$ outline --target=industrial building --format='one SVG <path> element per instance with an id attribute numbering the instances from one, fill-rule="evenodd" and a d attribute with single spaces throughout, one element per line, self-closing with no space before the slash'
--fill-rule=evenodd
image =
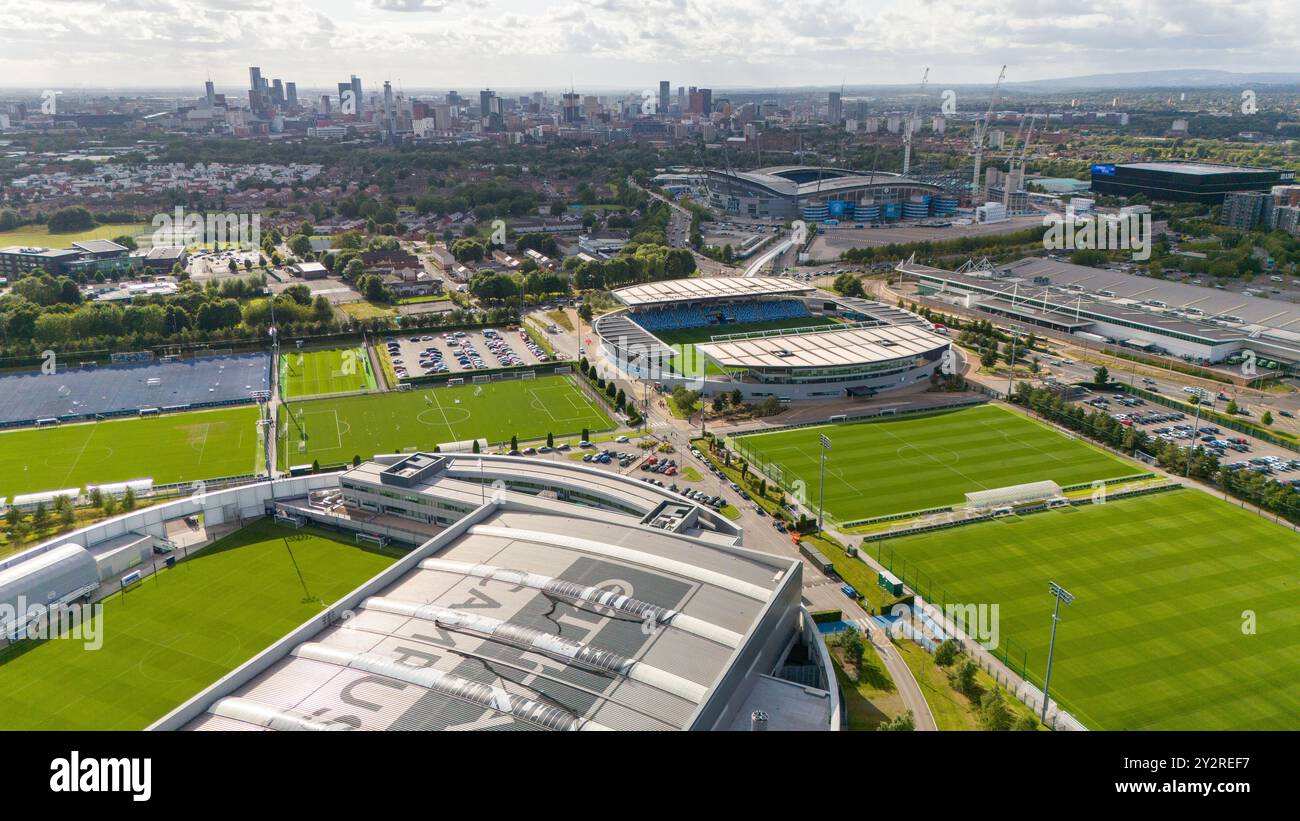
<path id="1" fill-rule="evenodd" d="M 812 618 L 802 604 L 802 561 L 740 547 L 740 531 L 700 527 L 699 507 L 670 491 L 640 483 L 617 476 L 576 465 L 517 457 L 418 453 L 381 457 L 336 476 L 337 484 L 299 496 L 282 493 L 265 504 L 281 519 L 355 530 L 380 538 L 389 523 L 428 532 L 417 548 L 332 606 L 154 724 L 156 730 L 633 730 L 838 729 L 841 709 L 829 658 Z M 377 515 L 354 505 L 364 497 L 384 498 L 387 512 Z M 452 511 L 443 521 L 406 519 L 403 511 Z"/>
<path id="2" fill-rule="evenodd" d="M 1112 164 L 1092 164 L 1091 169 L 1091 189 L 1093 193 L 1125 197 L 1141 194 L 1153 200 L 1221 204 L 1228 192 L 1245 191 L 1269 191 L 1273 186 L 1294 183 L 1295 171 L 1193 162 L 1177 162 L 1167 161 Z"/>
<path id="3" fill-rule="evenodd" d="M 752 171 L 708 170 L 707 185 L 710 205 L 730 213 L 761 218 L 875 222 L 923 218 L 955 212 L 959 205 L 958 196 L 946 192 L 938 185 L 895 174 L 882 172 L 866 173 L 847 169 L 810 166 L 773 166 Z"/>
<path id="4" fill-rule="evenodd" d="M 1005 265 L 949 271 L 909 262 L 900 263 L 895 270 L 918 284 L 922 296 L 1065 333 L 1106 340 L 1117 345 L 1174 356 L 1196 363 L 1233 362 L 1249 349 L 1259 358 L 1261 378 L 1268 375 L 1272 366 L 1289 369 L 1300 363 L 1300 305 L 1072 264 L 1048 258 L 1029 258 Z"/>

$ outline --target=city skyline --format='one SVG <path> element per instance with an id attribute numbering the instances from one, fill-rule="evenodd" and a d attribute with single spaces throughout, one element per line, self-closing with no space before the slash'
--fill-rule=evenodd
<path id="1" fill-rule="evenodd" d="M 1195 68 L 1243 72 L 1292 70 L 1285 45 L 1300 34 L 1300 18 L 1279 0 L 1258 0 L 1226 6 L 1206 0 L 1154 0 L 1137 9 L 1080 10 L 1065 2 L 1012 2 L 998 16 L 963 0 L 940 0 L 919 4 L 890 0 L 860 11 L 826 1 L 767 11 L 752 0 L 723 0 L 719 3 L 672 0 L 526 3 L 521 0 L 340 0 L 268 2 L 261 0 L 56 0 L 57 20 L 49 3 L 14 0 L 0 39 L 0 87 L 141 88 L 182 89 L 210 78 L 221 89 L 239 88 L 248 65 L 262 65 L 270 75 L 294 76 L 300 89 L 330 88 L 342 72 L 390 80 L 400 89 L 502 87 L 555 89 L 584 86 L 590 89 L 652 88 L 662 78 L 718 88 L 764 88 L 915 83 L 920 66 L 929 64 L 933 83 L 991 83 L 1002 62 L 1015 67 L 1007 82 L 1037 81 L 1109 72 Z M 892 35 L 882 42 L 879 31 L 886 26 Z"/>

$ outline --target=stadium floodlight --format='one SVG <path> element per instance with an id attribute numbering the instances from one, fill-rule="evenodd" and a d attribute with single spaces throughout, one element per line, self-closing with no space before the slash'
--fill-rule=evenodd
<path id="1" fill-rule="evenodd" d="M 1068 606 L 1074 601 L 1074 596 L 1054 582 L 1049 581 L 1049 591 L 1056 600 L 1052 622 L 1052 628 L 1043 693 L 1043 703 L 1041 715 L 1041 721 L 1045 726 L 1049 699 L 1050 679 L 1057 623 L 1059 622 L 1059 610 L 1062 600 Z"/>
<path id="2" fill-rule="evenodd" d="M 819 507 L 817 524 L 819 533 L 823 530 L 824 478 L 825 470 L 826 452 L 831 449 L 831 440 L 825 434 L 821 434 L 819 437 L 821 447 L 820 452 L 821 457 L 820 466 L 819 491 Z"/>

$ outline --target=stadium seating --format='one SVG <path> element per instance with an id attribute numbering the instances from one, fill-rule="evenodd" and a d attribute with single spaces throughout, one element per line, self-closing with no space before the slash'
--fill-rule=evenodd
<path id="1" fill-rule="evenodd" d="M 793 319 L 811 316 L 804 303 L 797 300 L 779 300 L 732 303 L 707 307 L 687 306 L 639 311 L 631 316 L 642 327 L 651 332 L 703 327 L 721 324 L 751 324 Z"/>

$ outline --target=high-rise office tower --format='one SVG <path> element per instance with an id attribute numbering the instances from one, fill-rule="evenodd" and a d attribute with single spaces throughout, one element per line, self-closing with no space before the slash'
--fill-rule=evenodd
<path id="1" fill-rule="evenodd" d="M 213 81 L 209 80 L 205 82 L 205 95 L 207 107 L 211 108 L 215 106 L 215 90 Z"/>
<path id="2" fill-rule="evenodd" d="M 828 120 L 833 125 L 838 125 L 843 118 L 842 103 L 841 92 L 830 92 L 828 99 Z"/>
<path id="3" fill-rule="evenodd" d="M 286 100 L 288 107 L 298 107 L 298 99 L 297 95 L 296 82 L 287 82 L 285 86 Z"/>
<path id="4" fill-rule="evenodd" d="M 260 93 L 262 89 L 262 81 L 260 67 L 249 67 L 250 86 L 249 87 L 252 92 Z"/>
<path id="5" fill-rule="evenodd" d="M 364 109 L 361 79 L 353 74 L 350 79 L 351 86 L 354 96 L 357 114 L 361 114 Z"/>
<path id="6" fill-rule="evenodd" d="M 670 85 L 668 80 L 662 80 L 659 84 L 659 89 L 658 114 L 663 115 L 668 113 L 670 105 Z"/>

